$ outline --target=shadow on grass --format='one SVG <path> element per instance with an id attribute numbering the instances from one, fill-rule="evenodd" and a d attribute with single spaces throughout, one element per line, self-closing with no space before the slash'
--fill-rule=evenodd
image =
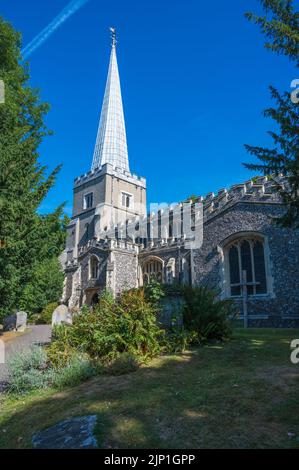
<path id="1" fill-rule="evenodd" d="M 299 426 L 294 419 L 298 412 L 297 400 L 299 368 L 291 365 L 287 358 L 289 352 L 286 333 L 264 337 L 263 333 L 244 335 L 237 332 L 233 341 L 221 345 L 213 344 L 176 356 L 167 356 L 155 359 L 148 365 L 131 374 L 120 376 L 98 376 L 76 387 L 57 393 L 48 391 L 22 398 L 16 402 L 8 400 L 0 417 L 0 447 L 5 448 L 31 447 L 31 437 L 37 431 L 48 427 L 70 417 L 92 414 L 98 414 L 97 437 L 100 448 L 220 448 L 295 447 L 297 442 L 288 438 L 288 431 L 299 436 Z"/>

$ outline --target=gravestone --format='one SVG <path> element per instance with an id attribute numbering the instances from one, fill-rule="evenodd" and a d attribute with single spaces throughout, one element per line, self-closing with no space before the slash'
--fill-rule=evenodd
<path id="1" fill-rule="evenodd" d="M 20 311 L 15 314 L 10 315 L 4 318 L 3 323 L 3 330 L 6 331 L 19 331 L 21 332 L 26 330 L 27 324 L 27 313 L 25 312 Z"/>
<path id="2" fill-rule="evenodd" d="M 16 318 L 16 330 L 19 331 L 25 331 L 25 330 L 27 326 L 27 313 L 22 311 L 18 312 L 17 311 Z"/>
<path id="3" fill-rule="evenodd" d="M 92 415 L 88 416 L 78 417 L 63 421 L 34 435 L 32 439 L 33 447 L 37 449 L 94 449 L 98 448 L 96 439 L 94 435 L 94 430 L 97 419 L 96 415 Z"/>
<path id="4" fill-rule="evenodd" d="M 160 300 L 160 307 L 159 320 L 162 325 L 166 328 L 179 327 L 183 325 L 183 309 L 185 304 L 184 299 L 180 296 L 174 295 L 176 296 L 167 296 L 161 299 Z"/>
<path id="5" fill-rule="evenodd" d="M 56 325 L 60 325 L 63 323 L 72 324 L 72 314 L 69 310 L 65 305 L 59 305 L 54 311 L 52 317 L 52 328 Z"/>

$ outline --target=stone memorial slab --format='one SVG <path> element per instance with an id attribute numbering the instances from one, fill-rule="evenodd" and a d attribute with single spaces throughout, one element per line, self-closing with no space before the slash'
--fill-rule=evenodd
<path id="1" fill-rule="evenodd" d="M 54 325 L 59 325 L 63 323 L 72 324 L 72 314 L 69 310 L 65 305 L 59 305 L 54 311 L 52 317 L 52 327 L 56 326 Z"/>
<path id="2" fill-rule="evenodd" d="M 22 311 L 16 313 L 16 330 L 19 331 L 25 331 L 25 330 L 27 327 L 27 313 Z"/>
<path id="3" fill-rule="evenodd" d="M 37 449 L 94 449 L 98 448 L 96 439 L 94 435 L 94 430 L 97 419 L 96 415 L 92 415 L 88 416 L 78 417 L 63 421 L 34 435 L 32 439 L 33 447 Z"/>

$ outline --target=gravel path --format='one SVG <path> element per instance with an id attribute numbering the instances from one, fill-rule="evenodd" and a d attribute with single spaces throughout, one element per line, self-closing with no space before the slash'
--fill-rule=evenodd
<path id="1" fill-rule="evenodd" d="M 8 377 L 7 362 L 16 354 L 22 351 L 30 349 L 33 345 L 50 343 L 51 339 L 51 326 L 47 325 L 35 325 L 29 327 L 28 331 L 24 334 L 9 341 L 5 343 L 5 364 L 0 364 L 0 393 L 3 388 Z"/>

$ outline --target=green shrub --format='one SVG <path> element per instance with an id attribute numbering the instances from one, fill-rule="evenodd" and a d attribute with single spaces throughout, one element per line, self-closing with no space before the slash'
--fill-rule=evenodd
<path id="1" fill-rule="evenodd" d="M 54 326 L 52 333 L 52 341 L 50 345 L 46 348 L 48 358 L 53 368 L 58 369 L 64 368 L 70 364 L 74 357 L 78 354 L 78 350 L 71 346 L 68 335 L 70 326 L 65 324 Z"/>
<path id="2" fill-rule="evenodd" d="M 136 371 L 139 367 L 139 364 L 135 356 L 127 352 L 121 354 L 109 364 L 106 370 L 109 374 L 117 376 L 117 375 L 121 375 L 129 373 Z"/>
<path id="3" fill-rule="evenodd" d="M 93 366 L 89 358 L 87 357 L 73 356 L 72 360 L 63 368 L 60 371 L 56 370 L 53 375 L 53 379 L 52 384 L 55 388 L 61 389 L 77 385 L 82 382 L 95 375 L 99 372 L 97 368 Z"/>
<path id="4" fill-rule="evenodd" d="M 152 357 L 156 355 L 160 352 L 160 347 L 159 340 L 163 332 L 159 327 L 157 321 L 157 311 L 146 299 L 143 293 L 144 292 L 132 291 L 123 292 L 119 300 L 119 310 L 120 332 L 126 346 L 124 352 L 126 351 L 138 357 Z"/>
<path id="5" fill-rule="evenodd" d="M 99 304 L 91 310 L 84 308 L 81 313 L 75 316 L 72 326 L 59 328 L 54 333 L 53 343 L 50 347 L 50 357 L 53 362 L 54 350 L 60 350 L 62 358 L 73 350 L 88 353 L 92 359 L 98 359 L 103 363 L 109 363 L 115 359 L 122 353 L 128 352 L 136 357 L 148 358 L 154 356 L 160 352 L 159 338 L 162 333 L 156 321 L 156 310 L 145 298 L 142 290 L 132 290 L 121 294 L 116 300 L 107 292 L 100 297 Z"/>
<path id="6" fill-rule="evenodd" d="M 236 312 L 233 300 L 219 300 L 217 297 L 217 292 L 204 287 L 191 288 L 188 287 L 184 289 L 184 297 L 186 304 L 183 312 L 184 324 L 189 330 L 196 331 L 200 339 L 215 339 L 222 340 L 231 336 L 232 330 L 232 323 L 231 319 Z"/>
<path id="7" fill-rule="evenodd" d="M 150 303 L 154 305 L 156 305 L 159 301 L 165 295 L 163 287 L 156 279 L 152 278 L 151 278 L 150 282 L 143 287 L 142 289 L 144 292 L 144 296 L 146 300 Z"/>
<path id="8" fill-rule="evenodd" d="M 162 344 L 163 344 L 163 351 L 168 354 L 174 353 L 178 353 L 186 351 L 192 344 L 198 344 L 199 342 L 198 333 L 195 331 L 190 331 L 183 327 L 176 327 L 171 329 L 165 331 L 165 332 Z"/>
<path id="9" fill-rule="evenodd" d="M 177 283 L 172 283 L 174 284 L 163 284 L 162 286 L 164 294 L 164 295 L 169 297 L 176 296 L 183 296 L 184 292 L 185 286 L 181 285 Z"/>
<path id="10" fill-rule="evenodd" d="M 49 367 L 47 356 L 46 352 L 40 347 L 35 346 L 30 350 L 26 351 L 14 356 L 8 363 L 9 376 L 8 391 L 12 393 L 22 394 L 35 389 L 40 389 L 49 387 L 53 379 L 53 372 Z"/>
<path id="11" fill-rule="evenodd" d="M 35 324 L 51 324 L 52 322 L 52 317 L 54 310 L 58 307 L 59 303 L 57 302 L 52 302 L 45 307 L 40 314 L 36 314 L 32 316 L 32 320 L 34 320 Z"/>
<path id="12" fill-rule="evenodd" d="M 30 350 L 19 354 L 13 357 L 8 365 L 9 369 L 9 379 L 7 388 L 7 392 L 21 395 L 37 389 L 43 389 L 52 387 L 60 389 L 67 387 L 76 385 L 96 374 L 100 373 L 102 369 L 97 365 L 92 363 L 89 357 L 85 355 L 74 354 L 69 358 L 67 363 L 64 367 L 56 368 L 50 363 L 46 350 L 35 346 Z"/>
<path id="13" fill-rule="evenodd" d="M 47 351 L 50 362 L 55 369 L 61 370 L 70 365 L 78 354 L 87 354 L 92 360 L 116 371 L 135 369 L 134 361 L 130 363 L 130 357 L 142 361 L 155 356 L 162 352 L 173 353 L 184 351 L 191 345 L 206 339 L 213 339 L 222 340 L 229 337 L 231 333 L 231 322 L 229 318 L 234 310 L 232 301 L 219 301 L 215 292 L 203 287 L 179 289 L 184 299 L 183 311 L 184 325 L 164 330 L 160 329 L 158 319 L 158 298 L 162 299 L 155 284 L 154 287 L 155 295 L 144 289 L 134 289 L 124 292 L 115 300 L 109 292 L 104 292 L 100 298 L 98 304 L 92 310 L 85 306 L 80 313 L 73 318 L 73 325 L 62 325 L 53 329 L 53 340 Z M 177 286 L 172 295 L 178 296 Z"/>

